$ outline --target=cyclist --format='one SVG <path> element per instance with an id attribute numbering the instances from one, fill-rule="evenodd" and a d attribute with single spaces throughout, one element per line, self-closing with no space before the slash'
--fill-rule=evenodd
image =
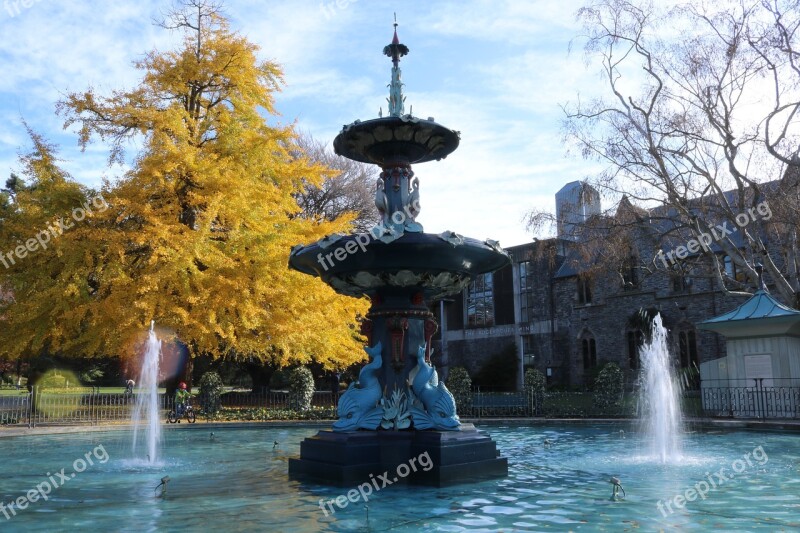
<path id="1" fill-rule="evenodd" d="M 175 396 L 176 412 L 179 416 L 183 416 L 187 404 L 190 397 L 190 393 L 188 392 L 186 382 L 180 382 Z"/>

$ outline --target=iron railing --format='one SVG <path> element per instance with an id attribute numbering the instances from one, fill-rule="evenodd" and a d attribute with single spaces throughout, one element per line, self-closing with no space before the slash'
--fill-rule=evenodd
<path id="1" fill-rule="evenodd" d="M 773 419 L 800 419 L 800 379 L 760 378 L 750 379 L 714 380 L 702 381 L 700 391 L 703 411 L 707 416 L 720 417 Z"/>
<path id="2" fill-rule="evenodd" d="M 26 425 L 30 427 L 45 425 L 94 425 L 102 423 L 131 421 L 139 394 L 111 393 L 102 393 L 92 388 L 54 392 L 35 388 L 31 391 L 10 395 L 0 395 L 0 425 Z M 233 391 L 223 393 L 220 397 L 219 407 L 231 409 L 248 409 L 291 410 L 288 391 L 267 391 L 259 393 Z M 336 409 L 339 397 L 328 391 L 316 391 L 312 398 L 312 407 Z M 160 416 L 165 419 L 167 414 L 174 407 L 174 397 L 159 393 Z M 202 396 L 198 395 L 191 400 L 201 413 L 207 402 Z"/>
<path id="3" fill-rule="evenodd" d="M 690 417 L 781 419 L 800 419 L 800 380 L 756 379 L 752 380 L 712 380 L 702 382 L 699 390 L 685 391 L 682 396 L 683 415 Z M 25 425 L 29 427 L 44 425 L 93 424 L 130 421 L 138 395 L 105 393 L 90 389 L 73 392 L 49 392 L 35 389 L 31 392 L 0 396 L 0 425 Z M 465 419 L 479 419 L 505 417 L 538 417 L 557 418 L 580 417 L 637 417 L 639 406 L 635 391 L 626 391 L 615 405 L 601 406 L 591 392 L 551 391 L 487 392 L 478 390 L 458 400 L 458 414 Z M 293 416 L 288 391 L 265 391 L 260 393 L 232 391 L 223 393 L 219 399 L 219 408 L 231 411 L 264 410 L 280 412 L 272 416 Z M 312 407 L 330 410 L 317 416 L 334 417 L 339 395 L 328 391 L 316 391 L 312 400 Z M 159 398 L 162 418 L 174 407 L 174 398 L 160 393 Z M 199 396 L 192 401 L 202 416 L 206 404 L 205 399 Z M 269 419 L 263 411 L 254 419 Z"/>
<path id="4" fill-rule="evenodd" d="M 291 409 L 290 405 L 289 392 L 281 390 L 273 391 L 252 392 L 248 391 L 236 391 L 224 392 L 220 397 L 220 406 L 224 408 L 255 408 L 278 409 Z M 315 391 L 313 396 L 311 405 L 314 407 L 333 408 L 337 407 L 339 395 L 335 395 L 329 391 Z M 204 400 L 201 398 L 199 403 L 203 404 Z"/>
<path id="5" fill-rule="evenodd" d="M 95 425 L 101 423 L 131 421 L 138 395 L 119 393 L 101 393 L 94 388 L 80 389 L 73 392 L 39 390 L 34 386 L 32 391 L 10 396 L 0 396 L 0 425 L 22 424 L 31 427 L 46 425 Z M 174 398 L 160 393 L 159 400 L 161 415 L 166 418 L 166 413 L 174 407 Z"/>

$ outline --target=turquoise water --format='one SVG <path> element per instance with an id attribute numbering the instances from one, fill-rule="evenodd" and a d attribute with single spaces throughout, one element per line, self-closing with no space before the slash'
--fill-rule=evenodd
<path id="1" fill-rule="evenodd" d="M 652 531 L 660 529 L 690 531 L 790 531 L 800 528 L 800 435 L 794 434 L 739 431 L 720 431 L 688 434 L 684 444 L 684 457 L 679 465 L 661 465 L 643 455 L 648 448 L 634 432 L 620 433 L 620 425 L 592 426 L 486 426 L 510 464 L 510 478 L 444 489 L 392 486 L 372 494 L 366 508 L 363 502 L 351 503 L 326 517 L 318 502 L 346 495 L 347 490 L 287 480 L 287 458 L 299 455 L 299 441 L 314 434 L 317 428 L 214 428 L 215 439 L 199 424 L 193 427 L 166 430 L 162 464 L 151 466 L 130 459 L 131 433 L 123 431 L 0 439 L 0 499 L 6 506 L 43 482 L 59 484 L 44 501 L 40 498 L 7 519 L 0 508 L 0 531 L 144 531 L 399 531 Z M 722 467 L 726 481 L 681 508 L 673 500 L 704 480 L 708 483 Z M 620 477 L 627 499 L 611 502 L 610 475 Z M 171 477 L 165 498 L 154 489 L 164 475 Z M 66 481 L 54 474 L 63 468 Z M 663 504 L 672 500 L 672 512 Z"/>

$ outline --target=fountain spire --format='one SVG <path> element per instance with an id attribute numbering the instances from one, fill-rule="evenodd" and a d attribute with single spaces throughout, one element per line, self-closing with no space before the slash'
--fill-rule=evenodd
<path id="1" fill-rule="evenodd" d="M 394 32 L 392 43 L 384 47 L 383 51 L 384 55 L 391 57 L 393 65 L 391 73 L 390 95 L 387 100 L 389 104 L 389 116 L 396 117 L 404 116 L 404 104 L 405 98 L 402 93 L 401 71 L 399 67 L 400 58 L 408 54 L 409 50 L 407 46 L 400 43 L 397 33 L 397 28 L 396 15 L 395 13 Z"/>

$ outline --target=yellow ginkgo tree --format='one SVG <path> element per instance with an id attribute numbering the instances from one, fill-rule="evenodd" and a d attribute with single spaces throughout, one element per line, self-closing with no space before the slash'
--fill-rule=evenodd
<path id="1" fill-rule="evenodd" d="M 277 366 L 314 361 L 329 369 L 344 367 L 363 358 L 357 320 L 369 308 L 366 301 L 339 296 L 323 283 L 287 268 L 290 247 L 350 228 L 352 215 L 324 221 L 302 216 L 295 197 L 303 186 L 320 184 L 330 171 L 300 155 L 292 127 L 274 125 L 273 93 L 283 84 L 277 64 L 257 59 L 258 47 L 229 29 L 226 20 L 213 10 L 198 9 L 194 19 L 183 17 L 186 40 L 176 51 L 149 53 L 136 65 L 144 74 L 136 88 L 103 96 L 92 90 L 68 95 L 57 107 L 69 126 L 77 126 L 83 147 L 97 136 L 111 145 L 111 161 L 122 161 L 128 141 L 135 137 L 141 146 L 129 171 L 97 192 L 87 191 L 60 174 L 67 190 L 44 212 L 22 197 L 7 208 L 17 220 L 13 239 L 25 239 L 54 217 L 67 215 L 87 201 L 98 208 L 57 238 L 56 245 L 20 261 L 15 269 L 0 273 L 0 285 L 12 291 L 14 299 L 1 305 L 0 349 L 13 357 L 42 352 L 95 356 L 133 354 L 151 320 L 188 347 L 191 353 L 263 361 Z M 37 136 L 35 150 L 28 158 L 27 182 L 39 182 L 58 167 L 33 166 L 33 162 L 54 160 L 53 150 Z"/>

